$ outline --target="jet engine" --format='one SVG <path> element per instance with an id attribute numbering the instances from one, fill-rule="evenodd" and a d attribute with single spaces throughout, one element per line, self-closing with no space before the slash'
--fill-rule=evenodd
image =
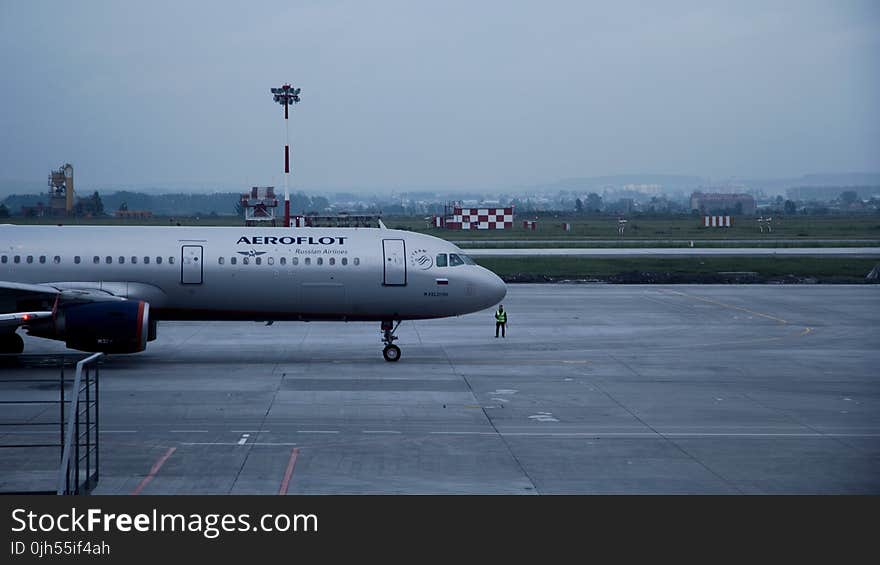
<path id="1" fill-rule="evenodd" d="M 60 308 L 54 319 L 27 326 L 27 334 L 45 338 L 64 341 L 68 348 L 91 352 L 118 353 L 133 353 L 143 351 L 148 340 L 155 339 L 155 322 L 151 322 L 149 315 L 149 303 L 142 301 L 128 300 L 71 304 Z"/>

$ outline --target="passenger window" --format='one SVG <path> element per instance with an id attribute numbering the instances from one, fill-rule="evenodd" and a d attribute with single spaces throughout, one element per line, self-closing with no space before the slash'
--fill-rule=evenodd
<path id="1" fill-rule="evenodd" d="M 230 264 L 232 265 L 236 265 L 237 263 L 237 258 L 235 257 L 231 257 L 230 260 Z"/>
<path id="2" fill-rule="evenodd" d="M 56 256 L 53 258 L 53 262 L 56 264 L 60 264 L 61 262 L 61 258 L 60 256 Z"/>
<path id="3" fill-rule="evenodd" d="M 354 258 L 353 263 L 356 267 L 357 266 L 360 264 L 360 259 L 358 258 Z"/>
<path id="4" fill-rule="evenodd" d="M 218 264 L 223 265 L 225 261 L 225 258 L 221 256 L 221 257 L 218 258 Z"/>
<path id="5" fill-rule="evenodd" d="M 33 256 L 28 255 L 26 260 L 28 264 L 32 264 L 33 262 Z"/>
<path id="6" fill-rule="evenodd" d="M 293 257 L 292 260 L 292 264 L 294 265 L 298 265 L 299 263 L 299 258 L 297 257 Z"/>
<path id="7" fill-rule="evenodd" d="M 162 258 L 161 256 L 157 256 L 156 260 L 156 264 L 162 264 Z"/>
<path id="8" fill-rule="evenodd" d="M 105 259 L 105 263 L 108 264 L 112 264 L 112 257 L 110 256 L 106 256 Z"/>
<path id="9" fill-rule="evenodd" d="M 255 264 L 257 265 L 261 265 L 262 261 L 262 258 L 258 257 L 256 258 L 255 259 Z"/>
<path id="10" fill-rule="evenodd" d="M 341 260 L 341 264 L 344 266 L 346 266 L 348 263 L 348 259 L 346 258 L 342 258 Z"/>
<path id="11" fill-rule="evenodd" d="M 170 256 L 168 259 L 168 263 L 170 264 L 174 264 L 175 260 L 174 256 Z"/>
<path id="12" fill-rule="evenodd" d="M 304 260 L 304 264 L 306 265 L 310 265 L 311 261 L 311 259 L 310 257 L 306 257 Z"/>
<path id="13" fill-rule="evenodd" d="M 100 259 L 99 256 L 94 256 L 93 258 L 93 262 L 94 264 L 98 264 L 100 263 Z"/>
<path id="14" fill-rule="evenodd" d="M 81 257 L 79 256 L 75 256 L 74 259 L 74 263 L 76 264 L 80 264 L 81 262 Z"/>
<path id="15" fill-rule="evenodd" d="M 246 265 L 249 264 L 249 258 L 247 257 L 243 257 L 242 262 L 242 264 Z"/>
<path id="16" fill-rule="evenodd" d="M 131 263 L 133 264 L 137 264 L 137 258 L 136 256 L 132 256 L 131 259 Z"/>
<path id="17" fill-rule="evenodd" d="M 452 267 L 462 265 L 464 264 L 464 261 L 456 254 L 449 254 L 449 265 Z"/>
<path id="18" fill-rule="evenodd" d="M 39 259 L 40 264 L 45 264 L 46 262 L 46 256 L 40 256 Z"/>
<path id="19" fill-rule="evenodd" d="M 270 265 L 274 265 L 274 259 L 273 257 L 269 257 L 267 260 L 267 264 Z"/>
<path id="20" fill-rule="evenodd" d="M 0 256 L 0 263 L 5 264 L 9 261 L 8 260 L 7 256 L 3 255 L 4 256 Z"/>
<path id="21" fill-rule="evenodd" d="M 17 255 L 15 256 L 13 261 L 17 264 L 21 262 L 21 257 Z"/>
<path id="22" fill-rule="evenodd" d="M 329 258 L 329 265 L 335 265 L 335 258 L 331 258 L 333 257 Z"/>
<path id="23" fill-rule="evenodd" d="M 149 264 L 150 262 L 150 257 L 148 256 L 144 256 L 144 261 L 143 259 L 144 264 Z"/>
<path id="24" fill-rule="evenodd" d="M 323 265 L 323 258 L 319 257 L 318 259 L 317 257 L 317 265 Z"/>
<path id="25" fill-rule="evenodd" d="M 125 258 L 122 256 L 121 255 L 118 259 L 118 263 L 120 264 L 124 264 L 125 262 Z"/>
<path id="26" fill-rule="evenodd" d="M 436 259 L 435 263 L 437 267 L 446 267 L 447 265 L 447 255 L 443 253 L 436 255 Z"/>
<path id="27" fill-rule="evenodd" d="M 280 260 L 280 264 L 283 265 L 281 266 L 286 265 L 286 259 L 285 257 L 281 257 Z"/>

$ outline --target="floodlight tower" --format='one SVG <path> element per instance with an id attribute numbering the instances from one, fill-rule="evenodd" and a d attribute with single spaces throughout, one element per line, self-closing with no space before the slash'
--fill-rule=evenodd
<path id="1" fill-rule="evenodd" d="M 274 101 L 280 104 L 284 107 L 285 128 L 284 167 L 284 196 L 285 200 L 284 213 L 284 227 L 290 227 L 290 202 L 288 188 L 288 179 L 290 171 L 289 142 L 288 107 L 300 101 L 299 96 L 301 89 L 292 87 L 290 84 L 285 84 L 278 88 L 271 88 Z"/>

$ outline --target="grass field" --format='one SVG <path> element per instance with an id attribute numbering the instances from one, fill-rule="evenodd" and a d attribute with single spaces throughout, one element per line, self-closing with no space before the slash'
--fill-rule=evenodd
<path id="1" fill-rule="evenodd" d="M 735 272 L 751 272 L 762 278 L 773 278 L 791 275 L 797 277 L 813 277 L 823 279 L 850 279 L 854 282 L 864 281 L 865 277 L 878 263 L 878 259 L 834 257 L 731 257 L 677 258 L 605 258 L 561 257 L 486 257 L 474 259 L 480 264 L 503 277 L 510 278 L 516 275 L 540 275 L 559 278 L 602 278 L 632 272 L 647 272 L 681 274 L 713 274 Z"/>
<path id="2" fill-rule="evenodd" d="M 618 240 L 622 243 L 657 240 L 711 240 L 721 242 L 727 239 L 792 239 L 808 241 L 812 239 L 859 239 L 880 242 L 880 216 L 873 215 L 821 216 L 782 216 L 773 218 L 773 233 L 760 233 L 754 217 L 736 217 L 731 228 L 703 228 L 699 217 L 687 215 L 630 217 L 624 236 L 617 238 L 617 216 L 539 216 L 537 231 L 525 230 L 521 227 L 522 216 L 518 216 L 513 228 L 509 230 L 443 230 L 429 227 L 424 217 L 400 216 L 387 216 L 382 219 L 388 227 L 431 234 L 451 241 L 466 240 L 487 241 L 556 239 L 567 240 Z M 61 223 L 73 225 L 239 226 L 244 223 L 236 216 L 204 216 L 199 218 L 189 217 L 156 217 L 144 220 L 120 220 L 112 217 L 92 218 L 65 218 L 61 220 L 50 218 L 11 218 L 0 220 L 0 223 L 47 225 Z M 565 232 L 561 226 L 565 221 L 572 225 L 571 231 Z"/>
<path id="3" fill-rule="evenodd" d="M 577 240 L 531 240 L 522 241 L 508 240 L 449 240 L 459 244 L 462 249 L 529 249 L 552 248 L 685 248 L 691 247 L 690 242 L 681 240 L 626 240 L 616 241 L 579 239 Z M 762 241 L 752 240 L 746 243 L 736 240 L 691 240 L 694 248 L 812 248 L 835 247 L 871 247 L 880 246 L 880 240 L 868 239 L 806 239 L 800 240 L 779 240 L 775 239 Z"/>
<path id="4" fill-rule="evenodd" d="M 428 228 L 423 217 L 385 217 L 387 227 L 423 232 L 453 241 L 471 240 L 476 242 L 462 247 L 689 247 L 689 240 L 693 240 L 696 247 L 740 246 L 744 247 L 861 246 L 880 244 L 880 216 L 842 216 L 784 217 L 776 219 L 772 234 L 758 232 L 753 218 L 742 220 L 729 229 L 699 227 L 699 219 L 693 216 L 632 218 L 625 236 L 615 241 L 617 217 L 562 217 L 541 219 L 538 231 L 526 231 L 519 227 L 503 231 L 448 231 Z M 877 263 L 874 259 L 838 257 L 753 257 L 641 258 L 527 257 L 485 257 L 477 261 L 509 280 L 519 275 L 564 278 L 605 278 L 636 271 L 680 274 L 705 275 L 735 271 L 754 272 L 764 279 L 790 275 L 840 281 L 861 282 Z M 229 216 L 200 218 L 186 217 L 175 218 L 157 217 L 146 220 L 121 220 L 113 218 L 64 218 L 65 225 L 242 226 L 241 218 Z M 49 218 L 11 218 L 0 222 L 49 225 L 59 223 Z M 767 241 L 745 244 L 725 240 L 744 239 L 755 240 L 764 237 Z M 571 222 L 572 232 L 562 231 L 561 222 Z M 846 239 L 846 243 L 816 241 L 822 239 Z M 537 241 L 542 239 L 561 240 L 550 244 Z M 796 240 L 779 243 L 778 239 Z"/>
<path id="5" fill-rule="evenodd" d="M 760 233 L 756 217 L 735 217 L 731 228 L 705 228 L 701 226 L 701 217 L 686 215 L 677 216 L 633 217 L 629 218 L 624 234 L 619 240 L 628 241 L 666 239 L 696 240 L 755 239 L 820 239 L 831 238 L 880 240 L 880 216 L 873 215 L 857 216 L 783 216 L 772 219 L 772 233 Z M 558 239 L 617 239 L 617 216 L 568 216 L 561 215 L 553 217 L 538 217 L 538 229 L 533 231 L 522 229 L 521 222 L 524 217 L 518 217 L 512 230 L 466 230 L 454 231 L 429 228 L 424 218 L 402 217 L 383 218 L 387 226 L 428 233 L 451 240 Z M 571 223 L 571 231 L 563 231 L 562 223 Z"/>

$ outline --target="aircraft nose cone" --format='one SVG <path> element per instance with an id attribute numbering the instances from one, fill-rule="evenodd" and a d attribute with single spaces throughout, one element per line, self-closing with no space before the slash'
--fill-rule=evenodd
<path id="1" fill-rule="evenodd" d="M 488 286 L 488 295 L 490 302 L 490 307 L 502 301 L 506 295 L 507 291 L 506 285 L 502 279 L 492 272 L 489 271 L 490 279 Z"/>

